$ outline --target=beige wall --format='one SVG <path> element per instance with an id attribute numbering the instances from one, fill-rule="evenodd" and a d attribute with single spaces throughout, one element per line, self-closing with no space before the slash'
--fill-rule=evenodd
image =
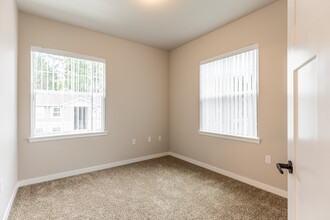
<path id="1" fill-rule="evenodd" d="M 2 219 L 15 187 L 17 180 L 17 80 L 17 10 L 15 1 L 11 0 L 1 0 L 0 3 L 0 98 L 1 102 L 0 115 L 0 178 L 3 178 L 3 190 L 0 194 L 0 219 Z"/>
<path id="2" fill-rule="evenodd" d="M 19 180 L 43 176 L 128 159 L 168 151 L 168 52 L 95 32 L 39 17 L 24 13 L 19 13 L 19 28 L 18 85 L 18 135 L 19 157 Z M 32 143 L 28 143 L 27 139 L 30 135 L 30 46 L 37 46 L 68 51 L 102 58 L 106 59 L 107 80 L 106 115 L 107 136 Z M 137 139 L 137 144 L 132 146 L 131 141 L 133 137 Z M 156 141 L 158 134 L 164 138 L 161 142 Z M 147 143 L 147 136 L 152 136 L 152 143 Z"/>
<path id="3" fill-rule="evenodd" d="M 170 52 L 170 78 L 169 82 L 170 100 L 170 151 L 204 162 L 217 167 L 272 186 L 285 190 L 287 189 L 286 176 L 279 174 L 275 167 L 275 163 L 279 161 L 285 162 L 287 157 L 286 100 L 286 0 L 280 0 L 260 10 L 201 37 Z M 204 59 L 257 43 L 259 44 L 260 63 L 259 82 L 260 90 L 259 99 L 258 132 L 261 139 L 261 144 L 255 144 L 199 135 L 199 62 Z M 265 163 L 265 154 L 271 155 L 273 161 L 270 165 Z"/>

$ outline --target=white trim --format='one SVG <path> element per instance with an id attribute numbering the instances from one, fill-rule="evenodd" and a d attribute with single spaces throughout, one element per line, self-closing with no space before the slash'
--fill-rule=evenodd
<path id="1" fill-rule="evenodd" d="M 242 53 L 252 50 L 257 49 L 259 49 L 259 45 L 258 44 L 255 44 L 242 48 L 232 51 L 219 55 L 213 57 L 200 61 L 200 65 L 201 65 L 215 61 L 228 57 L 236 55 Z"/>
<path id="2" fill-rule="evenodd" d="M 11 209 L 17 193 L 18 187 L 19 189 L 19 185 L 17 182 L 16 184 L 13 191 L 12 195 L 6 209 L 2 219 L 5 220 L 7 220 L 9 216 Z"/>
<path id="3" fill-rule="evenodd" d="M 103 81 L 104 80 L 103 84 L 104 88 L 103 95 L 103 101 L 102 99 L 103 107 L 102 109 L 103 113 L 102 111 L 103 120 L 101 121 L 102 125 L 101 127 L 103 130 L 107 130 L 107 125 L 106 120 L 107 122 L 106 118 L 107 120 L 106 111 L 107 110 L 106 103 L 106 88 L 107 90 L 106 85 L 107 85 L 106 81 L 107 71 L 106 73 L 107 69 L 106 71 L 107 66 L 105 62 L 104 67 L 104 72 L 103 77 L 104 77 Z"/>
<path id="4" fill-rule="evenodd" d="M 207 169 L 215 172 L 229 177 L 245 183 L 261 189 L 267 191 L 285 198 L 287 198 L 287 191 L 259 182 L 240 175 L 221 169 L 202 162 L 183 156 L 169 151 L 169 155 L 180 159 L 196 165 Z"/>
<path id="5" fill-rule="evenodd" d="M 33 56 L 33 52 L 32 54 L 30 50 L 30 109 L 31 107 L 30 118 L 31 129 L 30 133 L 32 137 L 33 136 L 35 135 L 35 127 L 36 129 L 35 122 L 37 117 L 36 116 L 36 107 L 35 103 L 36 95 L 34 88 L 35 77 L 33 73 L 33 61 L 34 57 Z"/>
<path id="6" fill-rule="evenodd" d="M 60 50 L 53 49 L 41 47 L 35 46 L 31 46 L 31 52 L 36 52 L 45 53 L 49 54 L 62 56 L 74 58 L 87 60 L 92 61 L 94 61 L 106 63 L 106 61 L 105 59 L 92 56 L 81 54 L 71 52 Z"/>
<path id="7" fill-rule="evenodd" d="M 90 137 L 105 136 L 107 135 L 107 131 L 102 131 L 104 132 L 92 132 L 84 133 L 72 134 L 62 135 L 64 134 L 58 135 L 48 136 L 36 137 L 32 137 L 28 138 L 28 140 L 30 143 L 37 142 L 49 141 L 60 140 L 70 139 L 79 138 Z"/>
<path id="8" fill-rule="evenodd" d="M 198 132 L 200 135 L 204 135 L 214 137 L 223 138 L 233 140 L 244 142 L 255 143 L 255 144 L 259 144 L 261 140 L 259 137 L 246 137 L 242 136 L 230 135 L 214 133 L 210 132 L 198 131 Z"/>
<path id="9" fill-rule="evenodd" d="M 51 175 L 34 178 L 25 180 L 19 181 L 19 187 L 49 181 L 77 175 L 92 172 L 106 169 L 116 167 L 133 163 L 147 160 L 161 157 L 166 156 L 168 155 L 168 151 L 163 153 L 155 154 L 136 158 L 120 161 L 106 164 L 102 165 L 85 168 L 66 172 L 59 173 Z"/>

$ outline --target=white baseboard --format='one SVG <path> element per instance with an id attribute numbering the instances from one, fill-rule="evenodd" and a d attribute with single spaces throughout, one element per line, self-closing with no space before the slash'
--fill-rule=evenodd
<path id="1" fill-rule="evenodd" d="M 24 180 L 18 182 L 19 187 L 34 184 L 53 180 L 68 177 L 86 173 L 97 171 L 101 170 L 115 167 L 129 164 L 133 163 L 147 160 L 161 157 L 166 156 L 168 155 L 168 151 L 163 153 L 155 154 L 136 158 L 120 161 L 106 164 L 102 165 L 85 168 L 66 172 L 50 175 L 35 178 Z"/>
<path id="2" fill-rule="evenodd" d="M 237 180 L 248 184 L 280 196 L 286 198 L 287 198 L 287 192 L 285 191 L 269 185 L 256 181 L 240 175 L 224 170 L 210 165 L 187 157 L 171 152 L 165 152 L 163 153 L 155 154 L 136 158 L 120 161 L 102 165 L 85 168 L 56 174 L 34 178 L 20 181 L 17 184 L 12 200 L 14 200 L 18 186 L 19 187 L 39 183 L 53 180 L 72 176 L 87 173 L 101 170 L 124 165 L 147 160 L 161 157 L 169 155 L 196 165 L 210 170 Z"/>
<path id="3" fill-rule="evenodd" d="M 14 188 L 12 195 L 5 211 L 4 215 L 2 219 L 5 220 L 7 220 L 9 216 L 11 209 L 12 206 L 17 193 L 17 191 L 19 187 L 18 183 L 17 183 Z"/>
<path id="4" fill-rule="evenodd" d="M 267 191 L 285 198 L 287 198 L 287 191 L 259 182 L 240 175 L 221 169 L 202 162 L 183 156 L 169 151 L 168 155 L 181 159 L 188 162 L 207 169 L 215 172 L 229 177 L 245 183 L 261 189 Z"/>

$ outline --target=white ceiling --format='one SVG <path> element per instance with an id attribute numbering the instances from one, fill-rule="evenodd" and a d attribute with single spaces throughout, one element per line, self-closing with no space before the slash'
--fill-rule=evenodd
<path id="1" fill-rule="evenodd" d="M 233 21 L 265 6 L 277 0 L 17 0 L 19 9 L 23 11 L 77 26 L 97 31 L 129 40 L 159 48 L 170 50 Z"/>

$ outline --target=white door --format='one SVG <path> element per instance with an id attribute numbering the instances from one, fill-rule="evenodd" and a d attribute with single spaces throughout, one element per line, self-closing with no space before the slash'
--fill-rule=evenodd
<path id="1" fill-rule="evenodd" d="M 288 176 L 288 204 L 289 220 L 297 219 L 302 220 L 330 220 L 330 0 L 288 0 L 288 159 L 292 161 L 293 165 L 293 173 Z"/>

